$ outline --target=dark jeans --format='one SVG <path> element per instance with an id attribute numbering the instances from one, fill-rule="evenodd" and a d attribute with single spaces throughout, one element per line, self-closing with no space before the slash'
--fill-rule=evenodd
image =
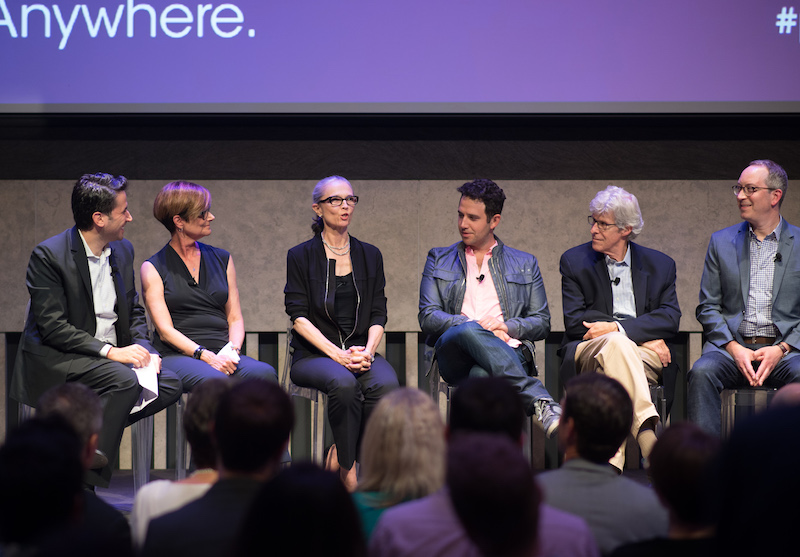
<path id="1" fill-rule="evenodd" d="M 395 369 L 381 356 L 377 354 L 369 371 L 361 375 L 357 376 L 341 365 L 326 356 L 318 355 L 310 355 L 292 363 L 290 375 L 293 382 L 299 386 L 315 388 L 327 394 L 328 418 L 337 448 L 339 465 L 350 470 L 357 457 L 361 436 L 365 425 L 372 411 L 382 396 L 399 386 Z"/>
<path id="2" fill-rule="evenodd" d="M 450 328 L 436 341 L 435 348 L 441 377 L 449 384 L 456 385 L 468 377 L 491 375 L 495 377 L 505 377 L 521 395 L 527 414 L 531 415 L 535 413 L 534 404 L 539 399 L 552 400 L 552 397 L 538 378 L 529 376 L 524 368 L 525 360 L 521 348 L 514 349 L 489 331 L 480 326 L 477 322 L 470 321 Z"/>
<path id="3" fill-rule="evenodd" d="M 720 352 L 710 352 L 701 356 L 692 367 L 688 375 L 688 392 L 687 396 L 688 418 L 709 433 L 719 436 L 721 432 L 721 393 L 723 389 L 745 388 L 749 387 L 749 383 L 738 369 L 732 358 Z M 800 354 L 794 353 L 779 361 L 765 382 L 763 386 L 778 388 L 790 382 L 800 382 Z M 764 345 L 744 345 L 754 351 Z"/>

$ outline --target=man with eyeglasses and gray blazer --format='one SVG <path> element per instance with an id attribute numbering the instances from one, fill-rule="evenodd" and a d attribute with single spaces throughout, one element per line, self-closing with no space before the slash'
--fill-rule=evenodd
<path id="1" fill-rule="evenodd" d="M 689 372 L 688 417 L 709 433 L 720 435 L 721 391 L 725 389 L 748 387 L 779 387 L 792 382 L 800 382 L 800 360 L 797 356 L 800 345 L 800 230 L 783 219 L 779 210 L 787 192 L 788 178 L 783 168 L 771 160 L 754 160 L 741 174 L 733 190 L 743 222 L 716 232 L 712 235 L 705 260 L 696 315 L 703 328 L 706 340 L 702 355 Z"/>

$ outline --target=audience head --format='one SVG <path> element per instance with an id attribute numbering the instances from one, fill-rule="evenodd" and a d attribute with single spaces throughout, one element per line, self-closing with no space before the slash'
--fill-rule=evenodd
<path id="1" fill-rule="evenodd" d="M 778 389 L 772 400 L 771 407 L 776 408 L 790 406 L 800 406 L 800 383 L 789 383 Z"/>
<path id="2" fill-rule="evenodd" d="M 175 181 L 167 184 L 158 193 L 154 202 L 153 211 L 154 217 L 166 227 L 170 234 L 176 233 L 177 228 L 174 217 L 179 217 L 184 221 L 192 221 L 200 217 L 204 217 L 210 210 L 212 200 L 210 192 L 202 186 L 186 181 Z"/>
<path id="3" fill-rule="evenodd" d="M 302 550 L 302 554 L 350 557 L 359 557 L 367 554 L 359 517 L 352 498 L 337 475 L 321 469 L 314 464 L 301 462 L 291 466 L 266 483 L 254 500 L 240 530 L 237 552 L 238 557 L 254 557 L 264 555 L 267 548 L 271 547 L 280 539 L 297 541 Z"/>
<path id="4" fill-rule="evenodd" d="M 312 205 L 319 205 L 319 202 L 327 197 L 326 190 L 330 185 L 340 182 L 346 184 L 352 192 L 352 186 L 346 178 L 336 175 L 332 175 L 321 180 L 316 184 L 312 192 Z M 321 233 L 324 228 L 324 221 L 323 216 L 318 214 L 314 219 L 311 226 L 312 230 L 315 234 Z"/>
<path id="5" fill-rule="evenodd" d="M 800 447 L 796 435 L 800 428 L 800 406 L 770 408 L 736 425 L 729 439 L 723 442 L 719 469 L 714 475 L 718 480 L 719 520 L 716 537 L 720 555 L 793 555 L 797 544 L 797 514 L 791 510 L 794 501 L 800 499 Z M 760 524 L 765 521 L 769 523 L 768 531 Z"/>
<path id="6" fill-rule="evenodd" d="M 540 494 L 527 461 L 516 443 L 506 436 L 493 433 L 460 432 L 452 437 L 448 447 L 447 482 L 450 497 L 457 515 L 467 534 L 484 555 L 522 556 L 532 554 L 536 543 Z"/>
<path id="7" fill-rule="evenodd" d="M 705 432 L 695 424 L 686 421 L 676 423 L 665 430 L 656 443 L 649 457 L 651 478 L 653 486 L 662 501 L 671 513 L 671 520 L 676 520 L 683 526 L 701 528 L 712 525 L 715 521 L 713 509 L 710 503 L 712 496 L 710 489 L 710 469 L 718 457 L 720 446 L 720 439 Z"/>
<path id="8" fill-rule="evenodd" d="M 78 504 L 81 496 L 83 469 L 81 461 L 81 441 L 71 425 L 58 415 L 46 417 L 35 417 L 23 423 L 8 434 L 5 443 L 0 449 L 0 542 L 27 545 L 40 543 L 45 537 L 69 525 L 80 511 Z"/>
<path id="9" fill-rule="evenodd" d="M 506 197 L 502 189 L 494 182 L 488 179 L 478 179 L 464 184 L 456 189 L 462 196 L 478 202 L 482 202 L 485 206 L 486 217 L 487 221 L 491 220 L 493 216 L 501 214 Z"/>
<path id="10" fill-rule="evenodd" d="M 184 410 L 183 424 L 187 439 L 192 451 L 192 457 L 197 468 L 217 468 L 217 455 L 211 431 L 214 423 L 220 397 L 230 389 L 232 381 L 221 378 L 213 378 L 202 382 L 194 387 Z"/>
<path id="11" fill-rule="evenodd" d="M 787 194 L 788 182 L 788 177 L 786 172 L 779 164 L 767 159 L 753 160 L 749 166 L 760 166 L 766 168 L 768 174 L 765 180 L 766 186 L 771 189 L 777 190 L 781 190 L 781 197 L 778 204 L 779 208 Z"/>
<path id="12" fill-rule="evenodd" d="M 574 449 L 580 457 L 595 463 L 604 463 L 614 455 L 632 427 L 633 413 L 632 402 L 627 392 L 619 382 L 600 373 L 587 372 L 579 375 L 568 381 L 565 388 L 559 432 L 559 440 L 566 451 Z"/>
<path id="13" fill-rule="evenodd" d="M 262 379 L 246 379 L 237 383 L 221 396 L 216 415 L 214 429 L 214 437 L 221 472 L 244 474 L 269 474 L 277 467 L 287 444 L 294 420 L 293 406 L 289 396 L 276 384 Z"/>
<path id="14" fill-rule="evenodd" d="M 451 436 L 463 431 L 495 433 L 504 434 L 517 443 L 521 443 L 525 417 L 524 407 L 520 397 L 508 381 L 495 377 L 482 377 L 480 378 L 469 378 L 462 382 L 452 394 L 450 415 L 449 432 Z"/>
<path id="15" fill-rule="evenodd" d="M 395 390 L 384 396 L 373 411 L 366 426 L 361 446 L 361 478 L 358 485 L 360 491 L 377 491 L 387 496 L 383 506 L 391 506 L 403 501 L 423 497 L 439 489 L 444 484 L 445 464 L 445 446 L 444 427 L 438 408 L 429 396 L 416 388 L 403 387 Z"/>
<path id="16" fill-rule="evenodd" d="M 91 437 L 99 434 L 102 427 L 102 406 L 99 396 L 87 386 L 76 382 L 67 382 L 52 388 L 45 392 L 38 401 L 37 410 L 39 416 L 44 417 L 58 414 L 69 423 L 80 437 L 81 441 L 85 446 L 89 441 Z"/>
<path id="17" fill-rule="evenodd" d="M 631 233 L 627 240 L 634 240 L 641 232 L 644 225 L 637 198 L 622 188 L 610 185 L 608 187 L 597 193 L 590 203 L 590 214 L 595 215 L 613 215 L 616 226 L 621 230 L 631 226 Z"/>
<path id="18" fill-rule="evenodd" d="M 117 195 L 127 189 L 128 182 L 124 176 L 114 176 L 110 174 L 102 173 L 85 174 L 76 182 L 73 188 L 71 202 L 74 219 L 78 228 L 83 231 L 91 230 L 93 224 L 93 215 L 97 212 L 110 215 L 115 206 Z"/>

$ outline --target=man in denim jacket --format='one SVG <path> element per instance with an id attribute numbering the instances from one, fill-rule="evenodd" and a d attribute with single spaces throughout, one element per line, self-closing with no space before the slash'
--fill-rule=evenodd
<path id="1" fill-rule="evenodd" d="M 536 377 L 528 375 L 526 368 L 533 357 L 533 341 L 545 338 L 550 331 L 550 318 L 544 286 L 536 259 L 533 255 L 507 247 L 493 233 L 500 221 L 505 194 L 492 180 L 479 179 L 457 188 L 462 195 L 458 209 L 458 226 L 462 241 L 447 247 L 431 249 L 427 258 L 420 289 L 419 323 L 430 344 L 434 343 L 441 376 L 450 384 L 457 384 L 467 377 L 491 375 L 507 378 L 520 394 L 528 415 L 536 414 L 549 438 L 557 431 L 561 409 Z"/>

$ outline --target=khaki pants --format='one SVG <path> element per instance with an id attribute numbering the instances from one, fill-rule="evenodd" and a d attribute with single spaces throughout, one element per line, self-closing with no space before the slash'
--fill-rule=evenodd
<path id="1" fill-rule="evenodd" d="M 631 434 L 636 437 L 642 425 L 649 419 L 658 420 L 658 414 L 650 396 L 649 383 L 656 384 L 663 368 L 659 357 L 653 350 L 637 345 L 621 332 L 612 332 L 593 339 L 581 342 L 577 347 L 575 355 L 576 368 L 579 373 L 597 371 L 615 379 L 622 384 L 632 399 L 634 416 Z M 625 461 L 625 441 L 609 462 L 618 468 L 623 469 Z"/>

